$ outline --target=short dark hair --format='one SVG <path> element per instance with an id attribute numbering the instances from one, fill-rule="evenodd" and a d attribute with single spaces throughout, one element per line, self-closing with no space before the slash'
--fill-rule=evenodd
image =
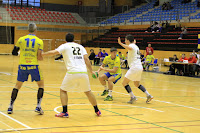
<path id="1" fill-rule="evenodd" d="M 73 42 L 74 40 L 74 35 L 72 33 L 68 33 L 66 36 L 66 41 L 69 42 Z"/>
<path id="2" fill-rule="evenodd" d="M 121 54 L 121 52 L 118 53 Z"/>
<path id="3" fill-rule="evenodd" d="M 134 39 L 133 35 L 129 34 L 126 36 L 126 39 L 130 41 L 131 43 L 135 40 Z"/>
<path id="4" fill-rule="evenodd" d="M 91 49 L 90 48 L 90 52 L 95 50 Z"/>
<path id="5" fill-rule="evenodd" d="M 110 52 L 117 51 L 117 48 L 113 47 L 110 49 Z"/>

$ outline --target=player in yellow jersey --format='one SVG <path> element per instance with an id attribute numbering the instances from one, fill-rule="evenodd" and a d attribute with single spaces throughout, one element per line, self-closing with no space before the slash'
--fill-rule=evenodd
<path id="1" fill-rule="evenodd" d="M 44 84 L 43 77 L 40 70 L 38 62 L 38 60 L 43 60 L 42 56 L 43 46 L 43 41 L 37 37 L 36 38 L 35 34 L 37 30 L 37 27 L 35 23 L 30 23 L 28 27 L 29 34 L 18 39 L 17 43 L 14 48 L 12 52 L 13 55 L 18 55 L 18 51 L 20 50 L 20 59 L 18 73 L 17 81 L 15 86 L 12 92 L 10 105 L 7 112 L 9 113 L 7 114 L 12 114 L 13 112 L 13 104 L 17 97 L 18 91 L 21 87 L 23 84 L 23 82 L 28 80 L 29 73 L 31 75 L 32 81 L 36 81 L 39 87 L 37 97 L 37 106 L 35 110 L 35 112 L 40 113 L 38 114 L 43 114 L 43 110 L 41 108 L 41 103 L 44 91 Z"/>
<path id="2" fill-rule="evenodd" d="M 102 95 L 100 96 L 105 96 L 107 93 L 108 95 L 105 99 L 104 101 L 111 101 L 113 100 L 112 93 L 113 87 L 113 83 L 115 84 L 121 77 L 122 76 L 121 72 L 120 59 L 117 55 L 117 49 L 113 47 L 110 49 L 111 55 L 107 56 L 103 61 L 103 63 L 99 69 L 98 72 L 100 72 L 102 70 L 108 72 L 106 73 L 105 73 L 99 77 L 100 82 L 105 88 L 105 90 L 104 90 Z M 109 69 L 104 68 L 107 64 L 109 68 Z M 108 87 L 107 89 L 106 81 L 108 81 Z"/>

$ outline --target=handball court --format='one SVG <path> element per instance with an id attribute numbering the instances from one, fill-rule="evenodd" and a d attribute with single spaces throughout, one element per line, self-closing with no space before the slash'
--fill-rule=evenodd
<path id="1" fill-rule="evenodd" d="M 11 92 L 15 84 L 17 77 L 18 63 L 19 57 L 15 57 L 10 55 L 1 55 L 0 58 L 1 62 L 0 69 L 0 132 L 5 133 L 9 132 L 16 133 L 76 133 L 80 132 L 113 133 L 175 133 L 198 133 L 200 130 L 200 103 L 200 93 L 199 78 L 195 78 L 175 76 L 165 75 L 156 73 L 146 72 L 143 73 L 141 82 L 154 97 L 150 104 L 146 104 L 146 95 L 144 94 L 131 83 L 130 85 L 133 89 L 133 93 L 137 96 L 138 100 L 135 104 L 128 104 L 125 102 L 129 101 L 129 96 L 121 84 L 127 69 L 122 69 L 123 76 L 118 83 L 114 85 L 113 96 L 114 101 L 104 101 L 104 97 L 100 96 L 104 89 L 101 85 L 98 79 L 93 79 L 91 75 L 89 75 L 90 78 L 91 88 L 96 97 L 100 109 L 102 113 L 102 117 L 97 117 L 87 98 L 83 93 L 71 92 L 68 93 L 69 99 L 69 118 L 56 118 L 55 114 L 61 111 L 61 106 L 59 94 L 59 88 L 66 73 L 66 69 L 63 62 L 55 62 L 53 58 L 44 58 L 44 61 L 40 62 L 40 66 L 45 80 L 45 91 L 42 103 L 42 108 L 44 111 L 44 115 L 39 115 L 35 112 L 37 92 L 38 88 L 35 82 L 33 84 L 30 77 L 28 82 L 25 82 L 19 93 L 14 105 L 14 112 L 11 116 L 7 114 L 7 110 L 10 100 Z M 93 65 L 93 70 L 97 70 L 99 67 Z M 77 84 L 75 80 L 73 84 Z"/>

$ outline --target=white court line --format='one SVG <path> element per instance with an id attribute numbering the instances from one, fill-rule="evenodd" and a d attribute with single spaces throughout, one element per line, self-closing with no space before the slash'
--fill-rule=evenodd
<path id="1" fill-rule="evenodd" d="M 37 89 L 36 91 L 20 91 L 20 93 L 38 93 Z M 13 91 L 0 91 L 2 93 L 11 93 Z M 44 91 L 44 93 L 47 92 L 55 92 L 59 93 L 61 91 Z M 67 91 L 70 92 L 75 92 L 73 93 L 77 92 L 81 92 L 79 91 Z M 103 92 L 101 91 L 91 91 L 94 92 Z"/>
<path id="2" fill-rule="evenodd" d="M 159 112 L 165 112 L 163 111 L 154 109 L 145 107 L 137 106 L 130 105 L 126 105 L 112 104 L 97 104 L 100 105 L 107 105 L 120 106 L 130 107 L 141 108 L 147 109 Z M 78 106 L 82 105 L 86 106 L 84 105 L 90 105 L 91 107 L 91 104 L 69 104 L 68 106 L 80 105 Z M 54 111 L 58 113 L 60 113 L 60 112 L 56 110 L 61 107 L 63 106 L 59 106 L 55 108 L 54 107 Z"/>
<path id="3" fill-rule="evenodd" d="M 1 121 L 0 122 L 10 128 L 12 129 L 9 129 L 17 132 L 20 133 L 22 132 L 18 131 L 17 131 L 18 130 L 14 128 Z M 0 131 L 3 130 L 2 128 Z"/>
<path id="4" fill-rule="evenodd" d="M 187 108 L 198 110 L 200 110 L 199 108 L 196 108 L 192 107 L 179 104 L 177 104 L 170 102 L 157 100 L 153 100 L 155 101 L 165 103 L 174 105 Z M 119 94 L 128 95 L 130 94 L 127 94 L 119 92 L 113 91 L 114 92 Z M 143 99 L 146 99 L 146 97 L 142 97 L 136 96 Z"/>
<path id="5" fill-rule="evenodd" d="M 23 123 L 7 115 L 0 111 L 0 115 L 1 114 L 12 120 L 25 127 L 29 129 L 30 129 L 32 128 Z"/>

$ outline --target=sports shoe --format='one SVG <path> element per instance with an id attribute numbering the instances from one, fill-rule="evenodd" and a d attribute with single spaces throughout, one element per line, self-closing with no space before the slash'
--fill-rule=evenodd
<path id="1" fill-rule="evenodd" d="M 36 107 L 35 112 L 39 113 L 41 115 L 45 114 L 44 113 L 41 107 Z"/>
<path id="2" fill-rule="evenodd" d="M 13 108 L 8 108 L 7 112 L 8 114 L 12 114 L 13 112 Z"/>
<path id="3" fill-rule="evenodd" d="M 100 95 L 103 96 L 104 96 L 108 94 L 108 90 L 104 90 L 102 94 Z"/>
<path id="4" fill-rule="evenodd" d="M 104 100 L 105 101 L 113 101 L 113 100 L 112 96 L 108 95 Z"/>
<path id="5" fill-rule="evenodd" d="M 55 117 L 60 117 L 69 118 L 68 112 L 64 113 L 62 112 L 58 114 L 55 114 Z"/>
<path id="6" fill-rule="evenodd" d="M 98 115 L 96 116 L 101 116 L 101 111 L 99 110 L 98 112 L 94 112 Z"/>
<path id="7" fill-rule="evenodd" d="M 150 95 L 148 96 L 147 97 L 146 103 L 149 103 L 154 97 Z"/>
<path id="8" fill-rule="evenodd" d="M 137 100 L 137 98 L 135 97 L 131 97 L 130 101 L 129 101 L 126 103 L 132 104 L 136 102 Z"/>

